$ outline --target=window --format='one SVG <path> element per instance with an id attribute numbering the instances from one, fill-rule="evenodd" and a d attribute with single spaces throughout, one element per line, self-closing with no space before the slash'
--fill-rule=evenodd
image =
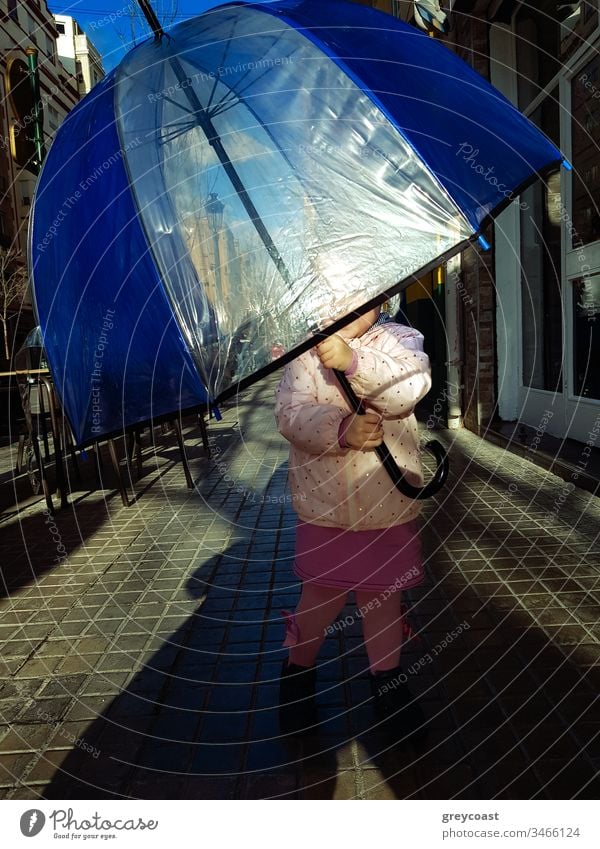
<path id="1" fill-rule="evenodd" d="M 57 110 L 52 106 L 48 104 L 48 117 L 49 125 L 52 130 L 56 130 L 58 128 L 59 120 L 59 114 Z"/>
<path id="2" fill-rule="evenodd" d="M 539 0 L 535 7 L 530 3 L 523 4 L 513 20 L 516 39 L 517 69 L 519 80 L 519 109 L 524 110 L 547 85 L 560 70 L 559 54 L 560 34 L 560 25 L 556 18 L 556 0 Z"/>
<path id="3" fill-rule="evenodd" d="M 600 400 L 600 371 L 597 366 L 600 359 L 600 341 L 597 327 L 600 317 L 600 275 L 596 274 L 588 277 L 580 278 L 572 281 L 573 295 L 573 324 L 574 328 L 573 343 L 574 395 Z"/>
<path id="4" fill-rule="evenodd" d="M 18 23 L 18 0 L 8 0 L 8 14 L 14 21 Z"/>
<path id="5" fill-rule="evenodd" d="M 572 181 L 572 215 L 573 219 L 572 246 L 574 248 L 589 244 L 600 239 L 600 165 L 598 161 L 598 148 L 600 144 L 600 56 L 596 55 L 573 78 L 571 85 L 572 143 L 571 159 L 573 164 Z"/>
<path id="6" fill-rule="evenodd" d="M 7 218 L 4 214 L 0 212 L 0 245 L 5 248 L 8 248 L 12 240 L 8 229 L 7 222 Z"/>
<path id="7" fill-rule="evenodd" d="M 64 35 L 65 33 L 65 24 L 62 22 L 56 22 L 56 27 L 59 34 Z"/>

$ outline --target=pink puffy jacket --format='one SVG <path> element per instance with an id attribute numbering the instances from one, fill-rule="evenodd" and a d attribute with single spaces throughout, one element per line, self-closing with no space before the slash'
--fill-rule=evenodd
<path id="1" fill-rule="evenodd" d="M 404 496 L 395 488 L 375 452 L 341 448 L 338 441 L 339 424 L 351 411 L 332 370 L 324 368 L 314 350 L 309 350 L 287 365 L 277 389 L 275 415 L 279 431 L 290 443 L 289 479 L 294 508 L 301 520 L 318 525 L 362 530 L 388 527 L 410 521 L 421 512 L 423 502 Z M 383 414 L 385 441 L 400 468 L 406 471 L 406 479 L 413 485 L 422 486 L 424 481 L 418 445 L 418 428 L 413 409 L 432 387 L 429 359 L 423 350 L 423 336 L 417 330 L 392 322 L 371 327 L 362 337 L 347 342 L 358 354 L 358 368 L 349 379 L 357 394 L 365 400 L 368 407 Z"/>

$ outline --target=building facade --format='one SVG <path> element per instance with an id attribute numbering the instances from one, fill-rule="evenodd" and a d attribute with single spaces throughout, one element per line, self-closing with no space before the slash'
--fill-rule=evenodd
<path id="1" fill-rule="evenodd" d="M 475 321 L 463 314 L 463 405 L 465 426 L 477 431 L 499 422 L 517 422 L 558 437 L 584 442 L 600 440 L 600 383 L 596 366 L 600 358 L 597 327 L 600 316 L 600 70 L 600 20 L 597 0 L 566 4 L 548 0 L 531 3 L 481 0 L 453 3 L 450 39 L 455 49 L 506 96 L 559 146 L 574 169 L 563 168 L 531 187 L 499 216 L 491 229 L 492 250 L 483 254 L 473 248 L 461 257 L 462 283 L 475 304 Z"/>
<path id="2" fill-rule="evenodd" d="M 89 92 L 94 85 L 102 79 L 105 74 L 100 55 L 91 41 L 83 31 L 75 19 L 64 15 L 55 15 L 54 17 L 58 33 L 57 48 L 58 56 L 68 73 L 76 77 L 77 81 L 79 96 L 82 97 Z"/>
<path id="3" fill-rule="evenodd" d="M 27 223 L 36 179 L 36 175 L 16 161 L 15 153 L 23 137 L 30 129 L 32 114 L 19 115 L 18 97 L 11 91 L 11 70 L 27 65 L 27 48 L 37 48 L 40 85 L 40 99 L 43 111 L 43 129 L 44 143 L 47 149 L 57 128 L 79 99 L 75 76 L 68 73 L 58 58 L 57 45 L 58 34 L 53 17 L 44 0 L 38 3 L 33 0 L 0 0 L 0 67 L 2 111 L 2 146 L 9 155 L 2 157 L 3 179 L 1 210 L 6 243 L 18 246 L 26 255 Z"/>
<path id="4" fill-rule="evenodd" d="M 485 235 L 492 248 L 486 252 L 474 245 L 447 265 L 405 290 L 403 308 L 408 319 L 425 332 L 434 374 L 433 400 L 445 405 L 445 422 L 451 427 L 463 426 L 483 436 L 491 429 L 499 430 L 508 422 L 584 443 L 600 439 L 600 382 L 596 365 L 600 360 L 597 326 L 600 315 L 600 28 L 598 0 L 566 4 L 552 0 L 521 2 L 517 0 L 450 0 L 442 5 L 449 14 L 449 30 L 442 40 L 485 77 L 559 146 L 574 170 L 561 169 L 530 188 L 498 217 Z M 413 2 L 395 4 L 362 2 L 411 21 Z"/>

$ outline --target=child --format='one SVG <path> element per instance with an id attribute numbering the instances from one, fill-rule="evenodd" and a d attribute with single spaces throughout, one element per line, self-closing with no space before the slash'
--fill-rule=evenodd
<path id="1" fill-rule="evenodd" d="M 417 330 L 395 323 L 378 306 L 287 365 L 278 387 L 275 414 L 279 431 L 290 443 L 289 477 L 293 505 L 298 516 L 294 572 L 302 581 L 302 593 L 295 612 L 281 611 L 286 621 L 285 647 L 290 647 L 289 658 L 284 661 L 280 683 L 280 722 L 282 733 L 298 733 L 318 724 L 315 696 L 316 659 L 329 627 L 345 606 L 348 591 L 353 589 L 360 614 L 377 717 L 384 730 L 417 737 L 425 716 L 408 691 L 399 661 L 403 631 L 401 590 L 423 582 L 418 518 L 423 502 L 405 497 L 395 488 L 374 450 L 384 440 L 409 482 L 420 487 L 424 483 L 418 444 L 418 428 L 413 409 L 431 388 L 430 362 L 423 350 L 423 336 Z M 345 372 L 357 395 L 363 399 L 369 411 L 361 416 L 353 414 L 333 372 L 334 368 Z"/>

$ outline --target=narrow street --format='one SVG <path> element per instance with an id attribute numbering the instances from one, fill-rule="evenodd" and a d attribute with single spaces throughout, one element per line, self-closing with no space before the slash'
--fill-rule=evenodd
<path id="1" fill-rule="evenodd" d="M 600 550 L 600 501 L 534 464 L 464 430 L 434 432 L 450 451 L 452 475 L 440 495 L 426 503 L 422 516 L 427 581 L 405 595 L 415 636 L 403 647 L 403 666 L 431 721 L 427 745 L 389 750 L 373 725 L 365 655 L 353 596 L 321 653 L 318 677 L 321 733 L 303 744 L 279 736 L 275 706 L 283 636 L 282 607 L 294 607 L 300 588 L 293 574 L 294 515 L 286 495 L 287 445 L 274 428 L 272 381 L 264 381 L 225 409 L 222 422 L 209 422 L 213 459 L 205 459 L 198 428 L 185 434 L 196 489 L 188 491 L 172 434 L 161 435 L 156 455 L 144 439 L 144 476 L 134 484 L 139 498 L 127 509 L 114 491 L 75 491 L 70 508 L 49 515 L 41 498 L 18 514 L 11 508 L 1 517 L 3 592 L 0 602 L 0 799 L 126 798 L 543 799 L 597 798 L 600 791 L 597 693 L 600 687 Z M 2 468 L 11 468 L 9 449 L 3 449 Z"/>

